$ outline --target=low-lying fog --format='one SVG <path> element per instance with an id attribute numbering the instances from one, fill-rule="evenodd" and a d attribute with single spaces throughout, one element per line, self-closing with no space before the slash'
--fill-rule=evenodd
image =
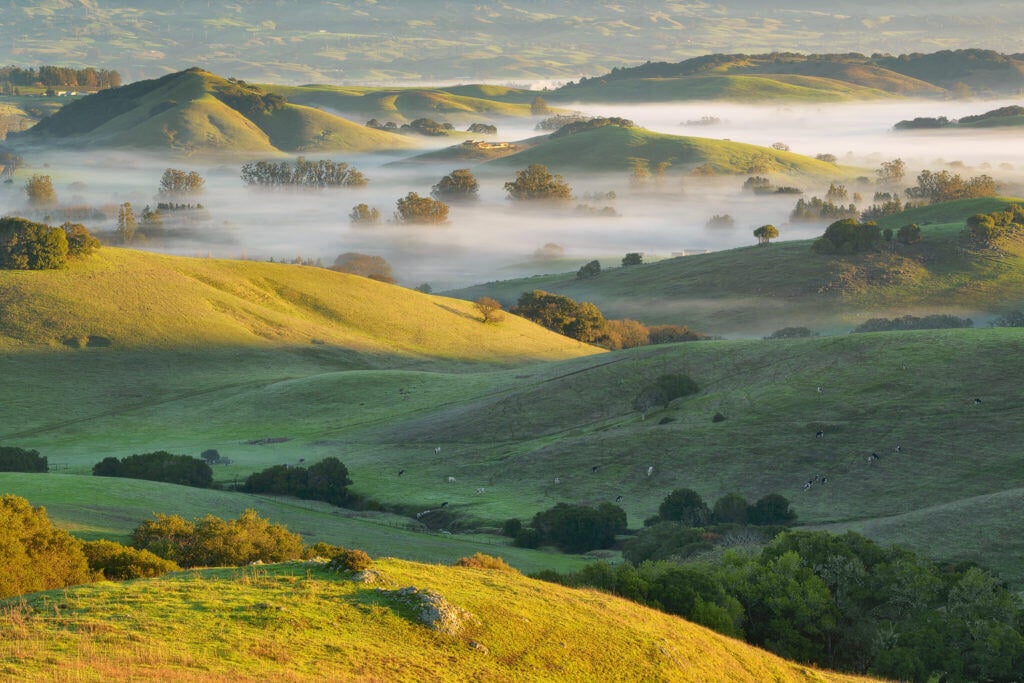
<path id="1" fill-rule="evenodd" d="M 29 171 L 51 175 L 61 205 L 115 205 L 129 201 L 140 216 L 145 205 L 155 205 L 160 176 L 167 167 L 199 171 L 206 179 L 206 191 L 199 199 L 209 214 L 182 238 L 135 244 L 140 248 L 176 254 L 267 260 L 318 259 L 329 266 L 340 253 L 353 251 L 383 256 L 391 263 L 397 281 L 410 287 L 429 282 L 435 291 L 519 275 L 572 270 L 592 258 L 600 259 L 604 267 L 617 266 L 625 252 L 643 252 L 648 259 L 755 244 L 752 229 L 769 222 L 779 227 L 781 240 L 807 238 L 821 234 L 824 224 L 788 223 L 797 196 L 758 196 L 740 189 L 747 175 L 701 179 L 670 168 L 665 178 L 635 185 L 627 173 L 600 176 L 563 171 L 578 199 L 559 209 L 524 207 L 507 199 L 502 184 L 515 176 L 515 168 L 475 169 L 481 184 L 480 201 L 472 206 L 453 205 L 447 226 L 399 225 L 389 222 L 397 200 L 411 190 L 427 196 L 433 184 L 459 165 L 388 165 L 395 157 L 307 154 L 310 159 L 326 157 L 355 166 L 370 179 L 365 188 L 315 191 L 270 191 L 245 187 L 239 177 L 241 162 L 209 164 L 187 159 L 111 153 L 28 155 Z M 902 157 L 909 169 L 903 185 L 910 186 L 919 170 L 949 168 L 965 176 L 988 173 L 1010 194 L 1021 192 L 1020 128 L 892 133 L 894 122 L 921 116 L 961 116 L 981 113 L 1015 102 L 975 101 L 902 101 L 897 103 L 843 105 L 739 106 L 710 102 L 669 105 L 583 105 L 574 108 L 596 115 L 621 116 L 656 131 L 769 145 L 780 142 L 805 155 L 831 154 L 871 178 L 881 162 Z M 0 214 L 24 212 L 23 178 L 0 186 Z M 376 226 L 351 226 L 348 215 L 359 202 L 378 208 L 384 220 Z M 537 135 L 530 121 L 499 123 L 499 140 L 515 140 Z M 827 185 L 796 178 L 772 178 L 779 185 L 798 185 L 806 198 L 823 195 Z M 562 248 L 565 260 L 549 261 L 535 258 L 534 253 L 550 242 Z M 578 204 L 613 207 L 618 217 L 593 216 L 576 210 Z M 863 194 L 862 210 L 872 203 L 873 187 L 847 182 L 851 197 L 855 191 Z M 707 227 L 708 219 L 717 214 L 731 214 L 735 227 Z M 80 220 L 92 229 L 112 231 L 116 219 Z M 587 199 L 586 194 L 614 192 L 616 199 Z M 704 116 L 719 120 L 711 125 L 685 125 Z"/>

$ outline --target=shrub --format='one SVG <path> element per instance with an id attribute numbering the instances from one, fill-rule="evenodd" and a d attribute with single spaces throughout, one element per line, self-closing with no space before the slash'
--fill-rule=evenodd
<path id="1" fill-rule="evenodd" d="M 314 558 L 332 558 L 338 555 L 346 549 L 342 546 L 321 542 L 317 542 L 303 548 L 301 558 L 308 560 Z"/>
<path id="2" fill-rule="evenodd" d="M 333 271 L 357 275 L 387 282 L 394 282 L 391 265 L 383 257 L 354 252 L 346 252 L 337 257 L 333 265 L 328 268 Z"/>
<path id="3" fill-rule="evenodd" d="M 358 549 L 342 549 L 342 551 L 332 557 L 328 567 L 336 570 L 354 572 L 364 571 L 372 566 L 373 560 L 365 551 Z"/>
<path id="4" fill-rule="evenodd" d="M 516 305 L 509 310 L 513 313 L 522 316 L 551 330 L 584 342 L 592 342 L 600 338 L 605 326 L 605 319 L 596 306 L 588 302 L 578 303 L 569 297 L 538 290 L 534 290 L 521 295 Z"/>
<path id="5" fill-rule="evenodd" d="M 13 472 L 48 472 L 47 458 L 39 455 L 37 450 L 27 450 L 16 447 L 0 447 L 0 471 Z"/>
<path id="6" fill-rule="evenodd" d="M 667 405 L 675 399 L 696 393 L 700 391 L 699 385 L 689 376 L 680 374 L 666 374 L 658 377 L 652 385 L 645 388 L 638 394 L 633 403 L 635 408 L 643 412 L 659 405 Z"/>
<path id="7" fill-rule="evenodd" d="M 512 567 L 501 558 L 478 552 L 470 557 L 463 557 L 456 561 L 455 566 L 502 571 L 512 573 L 520 573 L 516 569 Z"/>
<path id="8" fill-rule="evenodd" d="M 705 540 L 703 530 L 675 522 L 658 521 L 648 525 L 623 544 L 622 550 L 623 558 L 636 565 L 646 561 L 673 560 L 678 561 L 712 548 L 713 544 Z"/>
<path id="9" fill-rule="evenodd" d="M 781 339 L 808 338 L 814 336 L 814 334 L 809 328 L 800 326 L 795 326 L 791 327 L 787 327 L 777 330 L 764 339 Z"/>
<path id="10" fill-rule="evenodd" d="M 5 495 L 0 498 L 0 564 L 4 568 L 0 572 L 0 598 L 89 582 L 90 574 L 86 558 L 82 551 L 81 542 L 69 535 L 66 531 L 53 527 L 43 507 L 33 508 L 27 500 L 13 495 Z"/>
<path id="11" fill-rule="evenodd" d="M 107 540 L 84 541 L 82 548 L 91 571 L 100 573 L 106 580 L 126 580 L 157 577 L 180 568 L 176 563 L 162 558 L 147 550 L 142 550 Z"/>
<path id="12" fill-rule="evenodd" d="M 93 467 L 93 475 L 150 480 L 209 489 L 213 483 L 212 469 L 205 461 L 186 455 L 174 455 L 165 451 L 158 451 L 153 453 L 135 454 L 119 460 L 109 456 Z"/>
<path id="13" fill-rule="evenodd" d="M 283 525 L 273 524 L 258 515 L 255 510 L 248 509 L 236 520 L 228 521 L 209 515 L 191 522 L 179 516 L 156 514 L 156 519 L 143 522 L 132 533 L 132 544 L 135 548 L 147 550 L 165 559 L 171 560 L 183 567 L 208 566 L 242 566 L 256 561 L 275 562 L 300 557 L 303 549 L 300 535 L 289 532 Z"/>
<path id="14" fill-rule="evenodd" d="M 946 314 L 935 314 L 922 317 L 908 315 L 892 319 L 880 318 L 870 319 L 853 329 L 851 333 L 859 333 L 900 330 L 945 329 L 957 329 L 973 327 L 973 320 L 966 318 L 961 318 Z"/>

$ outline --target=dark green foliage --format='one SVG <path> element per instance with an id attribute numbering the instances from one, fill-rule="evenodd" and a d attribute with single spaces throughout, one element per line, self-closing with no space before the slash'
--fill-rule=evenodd
<path id="1" fill-rule="evenodd" d="M 665 406 L 675 399 L 700 392 L 700 386 L 689 376 L 680 374 L 666 374 L 658 377 L 653 384 L 643 389 L 634 400 L 633 404 L 636 409 L 645 412 L 657 406 Z"/>
<path id="2" fill-rule="evenodd" d="M 759 244 L 766 247 L 770 242 L 771 239 L 776 239 L 779 235 L 779 230 L 773 225 L 767 224 L 757 228 L 753 231 L 753 235 L 757 238 Z"/>
<path id="3" fill-rule="evenodd" d="M 748 518 L 751 524 L 766 526 L 791 524 L 797 516 L 790 506 L 790 502 L 783 495 L 773 493 L 765 496 L 756 501 L 748 510 Z"/>
<path id="4" fill-rule="evenodd" d="M 5 269 L 30 270 L 60 269 L 66 265 L 69 248 L 67 235 L 64 230 L 18 217 L 0 217 L 0 268 Z"/>
<path id="5" fill-rule="evenodd" d="M 916 244 L 922 240 L 922 235 L 920 227 L 916 224 L 909 224 L 901 227 L 899 229 L 896 236 L 898 241 L 903 244 L 908 245 Z"/>
<path id="6" fill-rule="evenodd" d="M 690 330 L 687 326 L 673 325 L 657 325 L 648 327 L 649 344 L 659 344 L 696 341 L 708 339 L 707 335 Z"/>
<path id="7" fill-rule="evenodd" d="M 876 202 L 862 212 L 860 217 L 862 222 L 874 221 L 884 217 L 902 212 L 906 208 L 898 195 L 890 195 L 884 192 L 885 198 L 879 200 L 879 196 L 876 192 Z"/>
<path id="8" fill-rule="evenodd" d="M 897 130 L 928 129 L 951 127 L 954 123 L 944 116 L 938 117 L 916 117 L 910 120 L 902 120 L 896 123 L 893 127 Z"/>
<path id="9" fill-rule="evenodd" d="M 603 503 L 595 508 L 589 506 L 558 503 L 554 507 L 536 514 L 532 521 L 532 528 L 538 532 L 545 542 L 553 544 L 566 551 L 580 553 L 595 549 L 608 547 L 614 543 L 615 535 L 625 531 L 627 522 L 626 513 L 619 507 L 610 503 Z"/>
<path id="10" fill-rule="evenodd" d="M 681 561 L 697 553 L 709 550 L 715 546 L 706 539 L 705 530 L 677 522 L 657 521 L 643 529 L 623 544 L 622 553 L 625 559 L 637 565 L 645 561 L 673 560 Z"/>
<path id="11" fill-rule="evenodd" d="M 394 282 L 391 265 L 382 257 L 354 252 L 347 252 L 338 256 L 333 265 L 329 267 L 330 270 L 357 275 L 386 282 Z"/>
<path id="12" fill-rule="evenodd" d="M 158 451 L 153 453 L 135 454 L 118 460 L 112 457 L 108 457 L 93 466 L 93 476 L 117 477 L 148 480 L 204 488 L 212 487 L 213 481 L 212 469 L 205 461 L 186 455 L 175 455 L 165 451 Z"/>
<path id="13" fill-rule="evenodd" d="M 535 129 L 539 131 L 556 131 L 568 124 L 587 121 L 589 117 L 582 114 L 562 114 L 549 117 L 536 124 Z"/>
<path id="14" fill-rule="evenodd" d="M 27 500 L 13 495 L 0 495 L 0 599 L 29 592 L 45 590 L 89 582 L 90 574 L 85 556 L 82 552 L 81 543 L 63 530 L 53 527 L 43 507 L 33 508 Z"/>
<path id="15" fill-rule="evenodd" d="M 203 193 L 205 180 L 197 171 L 184 171 L 179 169 L 167 168 L 161 178 L 159 189 L 159 195 L 166 197 L 177 198 Z"/>
<path id="16" fill-rule="evenodd" d="M 572 199 L 572 189 L 564 180 L 561 175 L 552 175 L 544 165 L 538 164 L 533 164 L 523 170 L 518 171 L 515 179 L 505 183 L 504 187 L 511 199 L 523 201 L 535 201 L 539 200 L 554 201 L 566 201 Z"/>
<path id="17" fill-rule="evenodd" d="M 697 492 L 687 488 L 681 488 L 673 491 L 667 495 L 658 508 L 659 517 L 665 521 L 680 522 L 683 526 L 692 527 L 701 526 L 708 522 L 712 512 Z"/>
<path id="18" fill-rule="evenodd" d="M 973 320 L 946 314 L 935 314 L 921 317 L 908 315 L 892 319 L 880 318 L 869 319 L 852 330 L 853 333 L 876 332 L 883 331 L 906 330 L 941 329 L 957 329 L 973 327 Z"/>
<path id="19" fill-rule="evenodd" d="M 432 188 L 431 196 L 439 200 L 459 202 L 464 201 L 474 201 L 478 199 L 479 184 L 473 173 L 468 169 L 456 169 L 444 177 L 436 184 Z"/>
<path id="20" fill-rule="evenodd" d="M 191 522 L 179 516 L 155 514 L 156 519 L 144 522 L 133 531 L 132 543 L 135 548 L 148 550 L 183 567 L 210 566 L 242 566 L 256 561 L 275 562 L 301 557 L 302 551 L 301 536 L 288 531 L 283 525 L 272 524 L 258 515 L 254 510 L 248 509 L 236 520 L 228 521 L 209 515 Z"/>
<path id="21" fill-rule="evenodd" d="M 614 126 L 626 128 L 630 128 L 635 127 L 634 121 L 618 117 L 595 117 L 590 119 L 570 121 L 558 128 L 550 137 L 555 138 L 562 137 L 607 126 Z"/>
<path id="22" fill-rule="evenodd" d="M 311 161 L 299 156 L 293 164 L 286 161 L 275 162 L 269 161 L 248 162 L 241 167 L 241 178 L 246 185 L 254 185 L 268 187 L 285 187 L 289 186 L 315 188 L 340 187 L 356 187 L 365 186 L 368 181 L 362 173 L 346 163 L 327 160 Z"/>
<path id="23" fill-rule="evenodd" d="M 60 226 L 65 233 L 68 246 L 68 257 L 82 257 L 90 255 L 101 246 L 100 241 L 87 230 L 84 225 L 66 222 Z"/>
<path id="24" fill-rule="evenodd" d="M 282 465 L 273 466 L 252 474 L 248 476 L 242 488 L 246 492 L 288 495 L 303 499 L 318 500 L 342 507 L 349 499 L 347 488 L 352 482 L 348 477 L 347 467 L 334 457 L 329 457 L 309 467 Z"/>
<path id="25" fill-rule="evenodd" d="M 622 260 L 620 264 L 624 267 L 636 265 L 639 265 L 643 263 L 642 254 L 638 252 L 630 252 L 625 255 Z"/>
<path id="26" fill-rule="evenodd" d="M 477 134 L 492 135 L 496 135 L 498 131 L 496 126 L 490 124 L 480 123 L 471 123 L 466 132 Z"/>
<path id="27" fill-rule="evenodd" d="M 517 518 L 512 518 L 505 520 L 502 525 L 502 534 L 509 537 L 514 538 L 516 537 L 523 527 L 521 520 Z"/>
<path id="28" fill-rule="evenodd" d="M 519 315 L 561 334 L 586 342 L 592 342 L 600 338 L 605 326 L 605 319 L 596 306 L 588 302 L 578 303 L 569 297 L 538 290 L 534 290 L 521 295 L 516 305 L 509 310 L 514 314 Z"/>
<path id="29" fill-rule="evenodd" d="M 962 117 L 957 121 L 961 124 L 967 124 L 976 123 L 999 118 L 1024 116 L 1024 107 L 1015 105 L 1011 105 L 992 110 L 978 115 L 970 115 Z"/>
<path id="30" fill-rule="evenodd" d="M 6 447 L 0 446 L 0 471 L 9 472 L 48 472 L 47 458 L 40 455 L 37 450 L 28 450 L 16 447 Z"/>
<path id="31" fill-rule="evenodd" d="M 219 451 L 215 449 L 208 449 L 203 451 L 200 455 L 201 459 L 207 463 L 211 465 L 219 463 L 221 461 L 221 457 Z"/>
<path id="32" fill-rule="evenodd" d="M 32 86 L 39 84 L 46 87 L 66 87 L 90 89 L 118 87 L 122 82 L 119 72 L 89 67 L 79 69 L 65 66 L 41 65 L 37 67 L 21 67 L 12 65 L 0 67 L 0 81 L 6 81 L 13 85 Z"/>
<path id="33" fill-rule="evenodd" d="M 1017 310 L 997 317 L 989 323 L 990 327 L 1024 327 L 1024 311 Z"/>
<path id="34" fill-rule="evenodd" d="M 237 111 L 248 117 L 271 114 L 275 111 L 283 108 L 288 103 L 283 96 L 273 93 L 264 93 L 260 88 L 248 84 L 241 80 L 229 79 L 227 84 L 216 88 L 215 92 L 220 100 Z"/>
<path id="35" fill-rule="evenodd" d="M 598 276 L 601 271 L 601 263 L 597 260 L 593 260 L 581 266 L 576 275 L 577 279 L 587 279 Z"/>
<path id="36" fill-rule="evenodd" d="M 449 207 L 446 203 L 430 197 L 422 197 L 415 192 L 409 192 L 405 197 L 397 200 L 396 205 L 395 221 L 401 223 L 428 224 L 440 224 L 447 221 Z"/>
<path id="37" fill-rule="evenodd" d="M 452 124 L 445 122 L 438 122 L 428 118 L 418 118 L 407 124 L 402 125 L 401 130 L 408 131 L 427 136 L 442 136 L 455 129 Z"/>
<path id="38" fill-rule="evenodd" d="M 764 338 L 767 339 L 783 339 L 806 338 L 814 336 L 814 334 L 810 328 L 799 326 L 781 328 Z"/>
<path id="39" fill-rule="evenodd" d="M 823 236 L 812 242 L 812 251 L 821 254 L 849 254 L 867 252 L 879 248 L 881 240 L 881 232 L 876 223 L 858 223 L 854 218 L 847 218 L 835 222 L 828 226 Z"/>
<path id="40" fill-rule="evenodd" d="M 82 549 L 87 559 L 89 568 L 92 572 L 100 573 L 105 580 L 127 580 L 158 577 L 181 568 L 170 560 L 164 559 L 147 550 L 142 550 L 103 539 L 84 542 Z"/>
<path id="41" fill-rule="evenodd" d="M 712 520 L 718 524 L 744 524 L 748 523 L 750 515 L 750 506 L 744 497 L 737 493 L 731 493 L 725 495 L 715 502 L 712 513 Z"/>
<path id="42" fill-rule="evenodd" d="M 761 176 L 750 176 L 744 182 L 742 188 L 753 192 L 763 192 L 772 190 L 772 184 L 769 179 Z"/>

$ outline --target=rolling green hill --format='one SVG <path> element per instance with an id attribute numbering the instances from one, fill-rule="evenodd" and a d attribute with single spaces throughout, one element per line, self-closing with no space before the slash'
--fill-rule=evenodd
<path id="1" fill-rule="evenodd" d="M 0 620 L 0 674 L 21 680 L 49 680 L 56 665 L 64 675 L 83 680 L 128 680 L 142 676 L 152 680 L 321 680 L 459 681 L 483 678 L 493 681 L 562 680 L 781 681 L 851 681 L 864 679 L 825 672 L 787 661 L 694 624 L 596 591 L 567 589 L 506 571 L 425 565 L 386 559 L 375 562 L 368 583 L 328 571 L 318 564 L 290 563 L 235 569 L 178 572 L 158 579 L 93 585 L 30 595 L 23 601 L 6 605 Z M 398 589 L 411 586 L 437 595 L 440 622 L 426 621 Z"/>
<path id="2" fill-rule="evenodd" d="M 439 89 L 350 87 L 323 85 L 308 85 L 296 87 L 267 85 L 260 87 L 266 91 L 281 94 L 293 103 L 324 108 L 360 122 L 375 118 L 400 124 L 424 117 L 464 126 L 473 122 L 497 121 L 507 118 L 522 118 L 531 116 L 530 103 L 537 94 L 527 90 L 485 86 L 468 86 Z"/>
<path id="3" fill-rule="evenodd" d="M 321 111 L 289 103 L 280 98 L 273 99 L 258 89 L 240 82 L 226 80 L 197 68 L 142 82 L 102 91 L 73 102 L 27 131 L 10 136 L 14 142 L 23 144 L 150 149 L 168 149 L 184 153 L 211 152 L 257 153 L 320 150 L 363 152 L 408 148 L 415 145 L 408 138 L 387 132 L 371 129 Z"/>
<path id="4" fill-rule="evenodd" d="M 783 100 L 795 102 L 836 102 L 883 99 L 893 96 L 886 91 L 839 80 L 814 76 L 790 75 L 716 75 L 667 78 L 589 79 L 577 85 L 563 87 L 550 95 L 550 101 L 567 104 L 574 102 L 627 102 L 632 103 L 701 100 L 722 100 L 736 102 L 761 102 Z"/>
<path id="5" fill-rule="evenodd" d="M 808 240 L 778 242 L 767 247 L 754 246 L 677 258 L 626 268 L 607 269 L 597 278 L 578 280 L 574 272 L 489 283 L 451 292 L 455 296 L 473 299 L 486 294 L 512 306 L 523 292 L 539 288 L 595 303 L 608 317 L 638 319 L 649 324 L 685 324 L 704 332 L 735 335 L 765 335 L 784 326 L 801 325 L 820 331 L 846 331 L 868 318 L 943 312 L 969 316 L 997 312 L 1018 306 L 1024 291 L 1024 241 L 1011 240 L 1002 245 L 1000 254 L 961 249 L 959 235 L 967 216 L 1003 209 L 1013 198 L 983 198 L 928 206 L 885 218 L 878 224 L 895 229 L 907 223 L 921 223 L 924 237 L 922 243 L 890 252 L 850 256 L 827 256 L 812 254 Z"/>
<path id="6" fill-rule="evenodd" d="M 4 304 L 0 311 L 0 349 L 58 349 L 92 344 L 125 349 L 317 346 L 338 347 L 370 355 L 504 362 L 561 358 L 597 352 L 593 347 L 577 343 L 511 315 L 500 325 L 483 325 L 469 303 L 437 297 L 363 278 L 322 269 L 253 262 L 174 257 L 106 247 L 89 258 L 61 271 L 0 271 L 0 290 Z"/>

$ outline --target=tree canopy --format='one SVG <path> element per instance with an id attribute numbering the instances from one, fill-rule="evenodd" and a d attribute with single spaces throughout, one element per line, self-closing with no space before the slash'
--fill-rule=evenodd
<path id="1" fill-rule="evenodd" d="M 447 221 L 449 211 L 449 207 L 446 203 L 430 197 L 421 197 L 417 192 L 409 192 L 405 197 L 397 200 L 395 218 L 396 222 L 418 224 L 440 224 Z"/>
<path id="2" fill-rule="evenodd" d="M 479 184 L 473 173 L 468 169 L 456 169 L 444 177 L 436 184 L 432 188 L 431 196 L 438 200 L 451 201 L 473 201 L 478 199 Z"/>
<path id="3" fill-rule="evenodd" d="M 532 164 L 525 169 L 518 171 L 515 179 L 505 183 L 504 187 L 510 198 L 520 201 L 534 201 L 541 200 L 566 201 L 572 199 L 572 189 L 564 180 L 561 175 L 552 175 L 544 165 L 538 164 Z"/>

